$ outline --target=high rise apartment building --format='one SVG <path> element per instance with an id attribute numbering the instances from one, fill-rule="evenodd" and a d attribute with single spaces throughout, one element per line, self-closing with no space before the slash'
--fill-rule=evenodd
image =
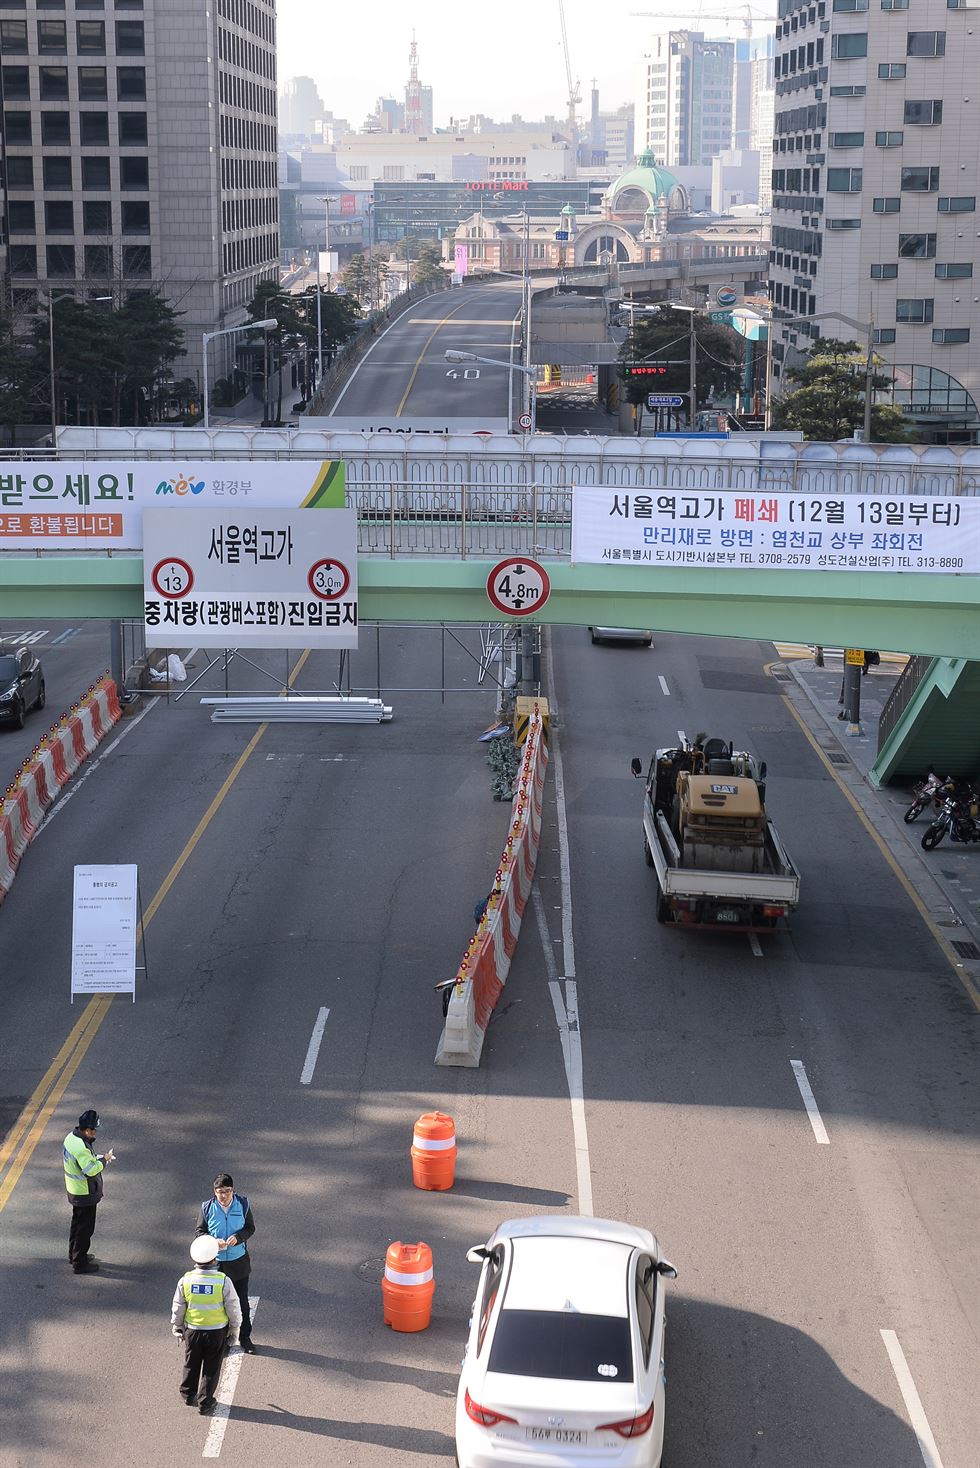
<path id="1" fill-rule="evenodd" d="M 837 312 L 870 327 L 879 370 L 890 378 L 892 399 L 934 440 L 960 439 L 980 430 L 980 130 L 977 125 L 980 31 L 978 11 L 949 0 L 780 0 L 776 39 L 772 230 L 770 289 L 778 320 L 774 332 L 774 389 L 777 394 L 787 368 L 818 334 L 866 342 L 866 332 L 828 314 Z"/>
<path id="2" fill-rule="evenodd" d="M 194 377 L 201 367 L 201 334 L 246 321 L 245 307 L 262 279 L 279 279 L 275 0 L 214 0 L 209 4 L 169 0 L 0 0 L 0 85 L 3 113 L 3 243 L 0 248 L 6 296 L 18 321 L 39 308 L 38 292 L 75 290 L 80 297 L 123 296 L 135 290 L 158 289 L 180 313 L 187 355 L 175 364 L 175 375 Z M 231 352 L 223 338 L 211 347 L 213 376 L 226 369 Z"/>
<path id="3" fill-rule="evenodd" d="M 669 30 L 652 35 L 640 64 L 635 110 L 635 144 L 638 152 L 652 151 L 657 160 L 668 167 L 707 164 L 720 152 L 732 146 L 735 43 L 706 40 L 702 32 Z"/>

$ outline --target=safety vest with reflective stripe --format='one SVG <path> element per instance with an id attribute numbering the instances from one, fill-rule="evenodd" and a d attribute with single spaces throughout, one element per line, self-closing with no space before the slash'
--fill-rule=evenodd
<path id="1" fill-rule="evenodd" d="M 193 1329 L 217 1329 L 229 1323 L 223 1300 L 223 1292 L 226 1276 L 221 1272 L 193 1270 L 182 1277 L 181 1286 L 186 1305 L 185 1324 Z"/>
<path id="2" fill-rule="evenodd" d="M 103 1170 L 104 1165 L 95 1155 L 85 1140 L 72 1132 L 65 1139 L 63 1145 L 63 1157 L 66 1189 L 71 1196 L 88 1196 L 90 1192 L 87 1179 L 97 1177 Z"/>

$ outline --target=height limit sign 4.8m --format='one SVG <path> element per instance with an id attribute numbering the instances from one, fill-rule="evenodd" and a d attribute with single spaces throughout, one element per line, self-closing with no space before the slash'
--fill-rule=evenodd
<path id="1" fill-rule="evenodd" d="M 540 611 L 548 600 L 551 588 L 550 578 L 544 567 L 535 560 L 519 557 L 513 557 L 494 565 L 487 579 L 487 595 L 495 609 L 503 615 L 512 616 L 526 616 Z"/>

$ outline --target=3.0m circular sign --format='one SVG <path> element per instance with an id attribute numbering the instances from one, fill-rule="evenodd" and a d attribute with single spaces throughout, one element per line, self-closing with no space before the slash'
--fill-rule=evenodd
<path id="1" fill-rule="evenodd" d="M 487 580 L 487 595 L 496 610 L 507 616 L 526 616 L 541 610 L 550 595 L 551 585 L 547 571 L 540 563 L 525 557 L 513 557 L 500 562 L 492 568 Z"/>

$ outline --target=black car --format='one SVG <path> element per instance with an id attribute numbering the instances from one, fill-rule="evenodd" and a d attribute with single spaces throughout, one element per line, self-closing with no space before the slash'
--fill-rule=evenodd
<path id="1" fill-rule="evenodd" d="M 28 647 L 21 647 L 15 652 L 0 652 L 0 722 L 8 722 L 18 729 L 23 727 L 27 711 L 34 708 L 43 708 L 45 703 L 45 685 L 41 663 Z"/>

